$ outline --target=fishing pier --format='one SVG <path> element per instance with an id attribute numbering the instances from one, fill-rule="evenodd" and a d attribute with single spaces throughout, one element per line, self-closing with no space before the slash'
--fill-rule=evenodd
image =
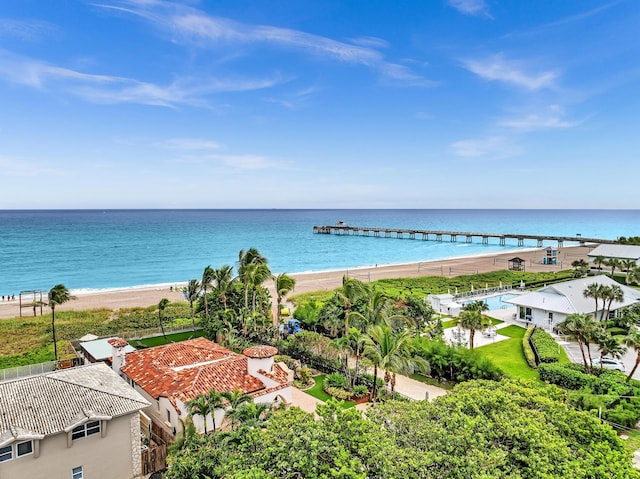
<path id="1" fill-rule="evenodd" d="M 580 235 L 572 236 L 537 235 L 502 233 L 491 233 L 460 231 L 428 230 L 350 226 L 343 223 L 331 226 L 314 226 L 312 231 L 316 234 L 324 234 L 366 236 L 403 239 L 414 239 L 443 241 L 443 238 L 448 238 L 450 242 L 457 242 L 459 237 L 464 238 L 466 243 L 473 243 L 475 238 L 483 244 L 489 244 L 489 239 L 497 239 L 500 245 L 506 245 L 506 240 L 510 239 L 517 240 L 518 246 L 524 246 L 524 240 L 536 241 L 538 247 L 542 247 L 544 241 L 557 241 L 558 247 L 562 247 L 564 242 L 576 242 L 583 246 L 587 243 L 614 244 L 614 240 L 595 238 L 587 238 Z"/>

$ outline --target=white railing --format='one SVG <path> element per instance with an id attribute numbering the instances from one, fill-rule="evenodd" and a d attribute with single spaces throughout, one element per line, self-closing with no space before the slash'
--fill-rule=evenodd
<path id="1" fill-rule="evenodd" d="M 21 366 L 0 370 L 0 382 L 41 374 L 54 371 L 56 368 L 56 360 L 43 363 Z"/>

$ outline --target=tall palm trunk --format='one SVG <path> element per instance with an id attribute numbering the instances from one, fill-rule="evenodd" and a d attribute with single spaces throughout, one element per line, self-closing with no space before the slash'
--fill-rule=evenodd
<path id="1" fill-rule="evenodd" d="M 372 393 L 371 398 L 374 399 L 377 397 L 377 364 L 374 364 L 374 369 L 373 382 Z"/>
<path id="2" fill-rule="evenodd" d="M 52 304 L 51 308 L 52 312 L 52 332 L 54 347 L 54 357 L 56 362 L 58 361 L 57 348 L 57 342 L 55 330 L 55 306 Z"/>
<path id="3" fill-rule="evenodd" d="M 209 316 L 208 309 L 207 291 L 206 284 L 204 284 L 202 285 L 203 289 L 203 295 L 205 310 L 205 318 L 207 318 L 207 320 Z"/>
<path id="4" fill-rule="evenodd" d="M 637 354 L 634 366 L 628 375 L 626 381 L 627 379 L 627 383 L 631 379 L 636 370 L 640 364 L 640 350 Z"/>

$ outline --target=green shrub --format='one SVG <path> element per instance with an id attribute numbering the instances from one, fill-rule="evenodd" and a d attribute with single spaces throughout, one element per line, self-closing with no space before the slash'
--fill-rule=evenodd
<path id="1" fill-rule="evenodd" d="M 353 396 L 352 392 L 348 391 L 344 389 L 328 386 L 326 380 L 325 376 L 325 381 L 323 385 L 323 391 L 333 397 L 338 399 L 345 400 L 350 400 Z"/>
<path id="2" fill-rule="evenodd" d="M 301 383 L 306 385 L 311 383 L 312 381 L 312 376 L 310 368 L 306 367 L 302 367 L 298 369 L 298 373 L 299 379 Z"/>
<path id="3" fill-rule="evenodd" d="M 353 393 L 353 397 L 357 398 L 361 398 L 366 396 L 369 392 L 367 387 L 363 385 L 358 385 L 353 388 L 352 393 Z"/>
<path id="4" fill-rule="evenodd" d="M 558 364 L 548 363 L 541 363 L 538 368 L 540 380 L 541 380 L 550 384 L 554 384 L 565 389 L 575 390 L 591 386 L 596 378 L 595 377 L 576 370 L 572 368 L 568 368 Z"/>
<path id="5" fill-rule="evenodd" d="M 538 367 L 534 353 L 529 342 L 529 339 L 535 328 L 533 326 L 528 328 L 522 340 L 522 346 L 525 358 L 529 366 L 534 369 Z"/>
<path id="6" fill-rule="evenodd" d="M 347 379 L 343 374 L 334 373 L 325 376 L 324 380 L 324 384 L 330 387 L 346 389 L 348 385 Z"/>
<path id="7" fill-rule="evenodd" d="M 559 345 L 550 334 L 540 328 L 536 328 L 531 335 L 531 338 L 535 346 L 539 359 L 541 363 L 551 363 L 558 362 L 560 358 Z"/>

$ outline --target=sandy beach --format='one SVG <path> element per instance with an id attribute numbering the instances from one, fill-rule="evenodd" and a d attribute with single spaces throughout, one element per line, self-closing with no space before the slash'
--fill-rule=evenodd
<path id="1" fill-rule="evenodd" d="M 508 269 L 508 260 L 516 256 L 526 261 L 525 269 L 532 272 L 557 271 L 564 269 L 571 269 L 571 263 L 578 259 L 587 260 L 588 246 L 563 247 L 558 251 L 558 265 L 546 265 L 539 263 L 544 254 L 543 249 L 520 250 L 497 254 L 448 259 L 398 265 L 390 265 L 344 270 L 310 273 L 291 274 L 296 280 L 296 287 L 293 294 L 323 290 L 331 290 L 339 287 L 345 274 L 367 282 L 387 278 L 430 276 L 444 276 L 451 277 L 464 274 L 471 274 Z M 180 292 L 166 287 L 137 288 L 91 293 L 78 294 L 75 300 L 58 306 L 55 310 L 82 310 L 99 308 L 116 309 L 140 306 L 144 307 L 156 304 L 164 297 L 172 301 L 184 301 Z M 20 316 L 19 300 L 17 296 L 15 301 L 0 301 L 0 318 L 14 318 Z M 29 305 L 21 309 L 23 316 L 33 316 L 33 311 Z M 45 314 L 50 311 L 46 307 L 42 309 Z"/>

